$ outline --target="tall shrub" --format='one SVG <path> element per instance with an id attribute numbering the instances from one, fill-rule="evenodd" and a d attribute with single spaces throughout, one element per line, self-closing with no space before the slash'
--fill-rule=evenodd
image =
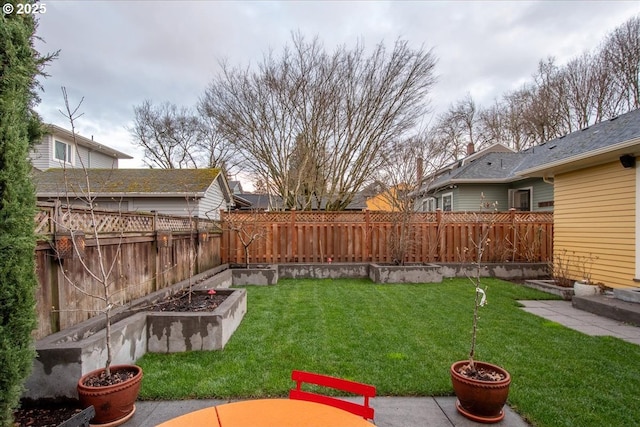
<path id="1" fill-rule="evenodd" d="M 32 15 L 0 14 L 0 426 L 13 426 L 12 411 L 19 402 L 23 381 L 29 373 L 35 353 L 31 335 L 36 323 L 34 291 L 37 283 L 34 260 L 35 240 L 34 228 L 35 194 L 30 178 L 30 164 L 28 160 L 28 152 L 31 141 L 39 136 L 40 122 L 32 109 L 38 99 L 35 93 L 36 78 L 47 59 L 40 57 L 33 47 L 36 23 Z"/>

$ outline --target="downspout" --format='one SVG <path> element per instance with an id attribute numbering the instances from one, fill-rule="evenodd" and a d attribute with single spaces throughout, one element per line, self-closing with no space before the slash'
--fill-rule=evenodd
<path id="1" fill-rule="evenodd" d="M 543 182 L 548 183 L 546 184 L 554 185 L 554 180 L 553 178 L 549 178 L 547 175 L 543 175 Z"/>

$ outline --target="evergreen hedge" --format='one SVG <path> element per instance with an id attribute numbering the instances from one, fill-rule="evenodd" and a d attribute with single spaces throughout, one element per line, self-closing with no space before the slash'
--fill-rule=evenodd
<path id="1" fill-rule="evenodd" d="M 31 166 L 28 160 L 28 151 L 32 141 L 38 136 L 39 119 L 32 109 L 38 99 L 35 93 L 36 78 L 45 62 L 34 49 L 33 45 L 36 23 L 32 15 L 0 14 L 0 426 L 13 426 L 13 410 L 18 404 L 23 388 L 23 383 L 31 368 L 35 354 L 32 332 L 36 325 L 35 290 L 37 283 L 34 255 L 36 241 L 34 232 L 35 192 L 30 178 Z M 8 1 L 15 6 L 17 2 Z"/>

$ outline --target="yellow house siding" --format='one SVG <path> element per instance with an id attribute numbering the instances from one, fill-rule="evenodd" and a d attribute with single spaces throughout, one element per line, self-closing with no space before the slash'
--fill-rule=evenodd
<path id="1" fill-rule="evenodd" d="M 367 209 L 373 211 L 392 211 L 391 197 L 388 192 L 384 192 L 386 193 L 379 194 L 371 198 L 366 200 Z"/>
<path id="2" fill-rule="evenodd" d="M 638 285 L 633 282 L 635 271 L 635 247 L 636 223 L 635 204 L 636 184 L 635 169 L 624 169 L 618 161 L 582 170 L 556 175 L 554 186 L 555 198 L 554 221 L 554 253 L 556 257 L 565 254 L 573 260 L 570 266 L 570 274 L 575 279 L 581 279 L 582 275 L 576 261 L 579 257 L 598 256 L 592 266 L 592 280 L 613 287 L 624 287 Z"/>

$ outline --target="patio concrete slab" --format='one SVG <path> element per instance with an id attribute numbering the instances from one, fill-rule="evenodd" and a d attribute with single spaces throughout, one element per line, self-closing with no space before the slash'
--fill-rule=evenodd
<path id="1" fill-rule="evenodd" d="M 375 410 L 375 426 L 380 427 L 416 427 L 420 426 L 441 427 L 477 427 L 483 425 L 469 420 L 460 415 L 455 408 L 456 398 L 452 396 L 438 397 L 387 397 L 383 396 L 371 399 L 371 404 Z M 183 400 L 181 401 L 141 401 L 136 403 L 136 412 L 132 418 L 126 425 L 130 427 L 152 427 L 162 422 L 189 412 L 229 402 L 225 400 Z M 509 407 L 505 407 L 506 414 L 504 420 L 493 425 L 509 427 L 526 427 L 530 426 L 522 418 Z"/>
<path id="2" fill-rule="evenodd" d="M 571 301 L 558 300 L 546 301 L 537 300 L 535 301 L 517 301 L 523 306 L 522 309 L 530 313 L 558 323 L 562 325 L 592 336 L 612 336 L 635 344 L 640 346 L 640 327 L 629 324 L 613 319 L 595 314 L 573 307 Z"/>
<path id="3" fill-rule="evenodd" d="M 468 419 L 459 414 L 455 406 L 456 398 L 447 396 L 445 397 L 434 397 L 434 399 L 451 423 L 450 426 L 463 427 L 474 427 L 487 424 L 479 424 Z M 527 427 L 531 424 L 526 423 L 518 414 L 509 407 L 505 405 L 504 409 L 505 413 L 505 417 L 501 422 L 492 424 L 496 426 L 521 427 Z M 406 424 L 406 426 L 416 426 L 421 425 L 430 426 L 430 424 Z"/>

